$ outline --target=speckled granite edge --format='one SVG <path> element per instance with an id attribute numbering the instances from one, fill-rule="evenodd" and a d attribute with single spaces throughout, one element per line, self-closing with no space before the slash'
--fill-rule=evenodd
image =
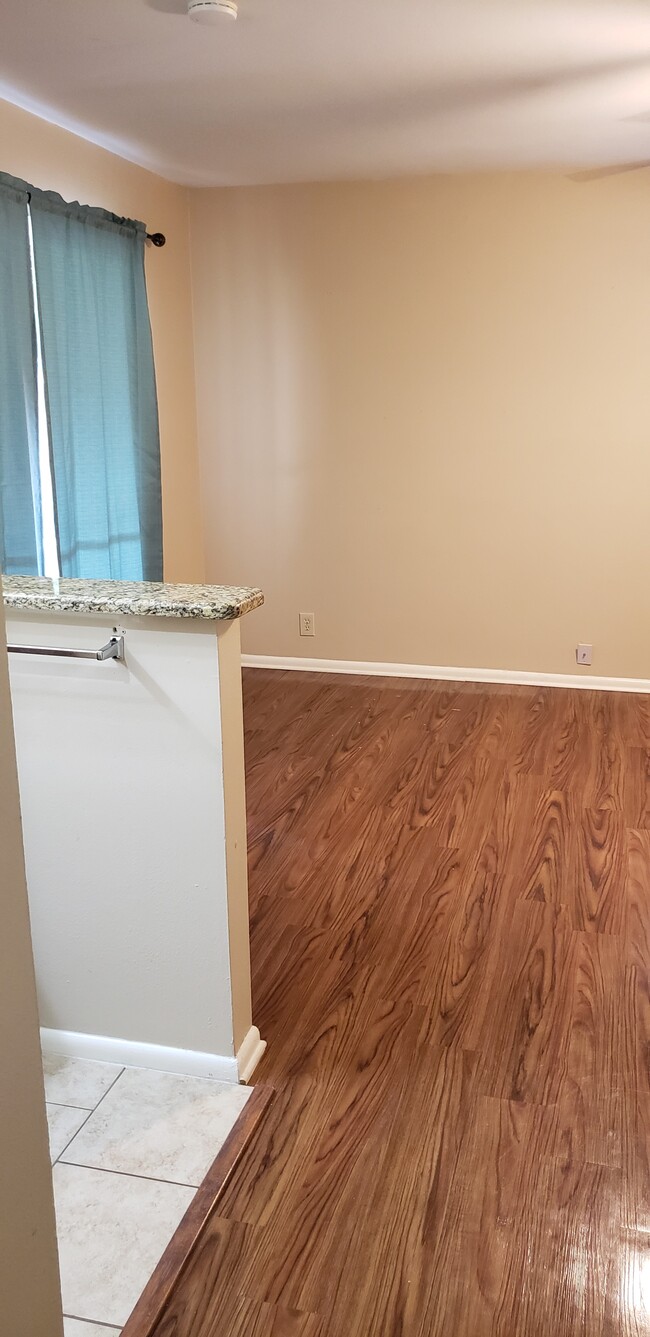
<path id="1" fill-rule="evenodd" d="M 25 576 L 2 576 L 4 603 L 7 608 L 67 612 L 121 614 L 218 620 L 239 618 L 264 603 L 264 595 L 260 589 L 234 586 L 81 580 L 63 578 L 57 581 Z"/>

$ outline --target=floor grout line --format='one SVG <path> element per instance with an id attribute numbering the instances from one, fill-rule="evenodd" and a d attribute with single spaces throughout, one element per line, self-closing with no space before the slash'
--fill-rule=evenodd
<path id="1" fill-rule="evenodd" d="M 111 1323 L 107 1323 L 100 1321 L 86 1318 L 76 1315 L 65 1313 L 62 1317 L 72 1319 L 78 1322 L 82 1322 L 89 1325 L 107 1328 L 114 1332 L 118 1333 L 122 1333 L 122 1328 Z"/>
<path id="2" fill-rule="evenodd" d="M 46 1097 L 46 1104 L 51 1105 L 56 1105 L 61 1108 L 78 1109 L 88 1110 L 88 1106 L 84 1105 L 72 1104 L 72 1103 L 59 1100 L 54 1100 L 50 1098 Z M 93 1113 L 93 1108 L 88 1111 Z"/>
<path id="3" fill-rule="evenodd" d="M 94 1165 L 89 1165 L 83 1162 L 76 1162 L 68 1160 L 60 1164 L 79 1168 L 83 1168 L 106 1174 L 118 1175 L 123 1177 L 146 1182 L 153 1182 L 192 1189 L 195 1194 L 200 1186 L 181 1181 L 160 1178 L 159 1176 L 140 1174 Z"/>
<path id="4" fill-rule="evenodd" d="M 63 1102 L 51 1100 L 46 1100 L 46 1106 L 50 1106 L 63 1109 L 74 1109 L 83 1112 L 92 1113 L 93 1109 L 83 1105 L 72 1105 L 63 1103 Z"/>
<path id="5" fill-rule="evenodd" d="M 79 1114 L 92 1114 L 92 1110 L 88 1110 L 87 1104 L 63 1104 L 58 1100 L 45 1100 L 46 1107 L 52 1106 L 53 1110 L 79 1110 Z"/>
<path id="6" fill-rule="evenodd" d="M 92 1110 L 88 1112 L 86 1117 L 70 1139 L 68 1143 L 63 1147 L 53 1163 L 53 1165 L 59 1163 L 65 1152 L 85 1126 L 91 1116 L 95 1112 Z"/>
<path id="7" fill-rule="evenodd" d="M 126 1068 L 123 1067 L 100 1098 L 96 1105 L 89 1111 L 87 1117 L 82 1123 L 73 1136 L 59 1154 L 59 1155 L 53 1163 L 53 1165 L 59 1163 L 65 1152 L 86 1125 L 89 1119 L 101 1105 L 103 1101 L 122 1076 Z M 85 1108 L 87 1107 L 68 1106 L 68 1108 Z M 56 1102 L 46 1102 L 54 1104 Z"/>

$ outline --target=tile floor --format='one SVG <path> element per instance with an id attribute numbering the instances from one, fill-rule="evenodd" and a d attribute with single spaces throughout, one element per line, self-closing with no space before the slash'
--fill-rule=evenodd
<path id="1" fill-rule="evenodd" d="M 83 1060 L 49 1056 L 44 1059 L 45 1085 L 53 1172 L 66 1337 L 117 1337 L 198 1187 L 250 1095 L 251 1088 L 213 1081 Z"/>

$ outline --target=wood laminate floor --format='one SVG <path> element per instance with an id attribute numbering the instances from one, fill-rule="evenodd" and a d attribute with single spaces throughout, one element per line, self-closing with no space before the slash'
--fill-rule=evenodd
<path id="1" fill-rule="evenodd" d="M 255 1080 L 274 1083 L 278 1093 L 259 1134 L 242 1161 L 154 1337 L 640 1337 L 650 1330 L 650 699 L 643 696 L 290 674 L 252 670 L 245 673 L 254 1015 L 270 1048 Z"/>

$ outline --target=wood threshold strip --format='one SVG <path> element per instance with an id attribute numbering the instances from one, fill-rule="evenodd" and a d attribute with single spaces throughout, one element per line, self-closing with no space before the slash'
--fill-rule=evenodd
<path id="1" fill-rule="evenodd" d="M 253 1088 L 252 1093 L 196 1193 L 177 1229 L 172 1237 L 122 1331 L 122 1337 L 150 1337 L 161 1318 L 185 1269 L 193 1250 L 227 1185 L 236 1167 L 259 1125 L 275 1093 L 271 1085 L 259 1085 Z"/>

